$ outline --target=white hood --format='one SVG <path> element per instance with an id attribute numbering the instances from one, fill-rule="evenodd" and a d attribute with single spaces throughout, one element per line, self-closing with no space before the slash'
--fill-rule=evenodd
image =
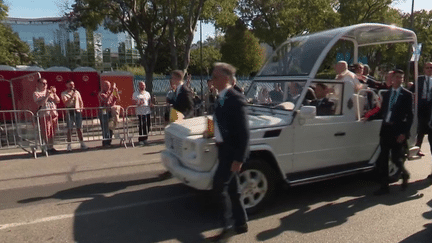
<path id="1" fill-rule="evenodd" d="M 172 123 L 168 126 L 165 129 L 175 136 L 180 137 L 185 137 L 193 135 L 201 135 L 206 130 L 207 126 L 207 117 L 203 116 L 187 119 Z M 250 129 L 256 129 L 266 127 L 286 125 L 287 121 L 281 118 L 273 116 L 263 115 L 255 116 L 257 115 L 248 115 Z"/>

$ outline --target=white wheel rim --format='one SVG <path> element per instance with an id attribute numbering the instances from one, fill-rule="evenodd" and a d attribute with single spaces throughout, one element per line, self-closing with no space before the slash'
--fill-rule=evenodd
<path id="1" fill-rule="evenodd" d="M 259 204 L 264 198 L 268 190 L 268 182 L 266 177 L 260 170 L 247 170 L 241 173 L 239 177 L 240 181 L 241 201 L 246 209 L 253 207 Z"/>

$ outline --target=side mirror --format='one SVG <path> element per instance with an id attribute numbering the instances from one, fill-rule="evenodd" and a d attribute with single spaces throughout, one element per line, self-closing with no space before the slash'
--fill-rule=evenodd
<path id="1" fill-rule="evenodd" d="M 314 106 L 304 106 L 299 110 L 299 114 L 301 118 L 306 119 L 312 119 L 316 117 L 316 107 Z"/>

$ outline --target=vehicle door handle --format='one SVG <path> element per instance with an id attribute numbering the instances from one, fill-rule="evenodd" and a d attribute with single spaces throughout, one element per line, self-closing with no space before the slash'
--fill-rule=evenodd
<path id="1" fill-rule="evenodd" d="M 339 133 L 335 133 L 334 136 L 344 136 L 347 134 L 344 132 L 337 132 Z"/>

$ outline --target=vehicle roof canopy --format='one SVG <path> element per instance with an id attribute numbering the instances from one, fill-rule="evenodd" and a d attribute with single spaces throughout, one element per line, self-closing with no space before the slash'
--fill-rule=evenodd
<path id="1" fill-rule="evenodd" d="M 321 63 L 331 48 L 338 40 L 343 39 L 353 41 L 355 49 L 364 46 L 402 42 L 407 42 L 417 44 L 417 40 L 416 35 L 413 31 L 390 25 L 367 23 L 333 29 L 302 36 L 298 36 L 288 40 L 281 45 L 273 54 L 269 59 L 257 76 L 314 76 Z M 357 62 L 357 55 L 353 59 Z M 358 50 L 355 50 L 355 56 Z"/>

